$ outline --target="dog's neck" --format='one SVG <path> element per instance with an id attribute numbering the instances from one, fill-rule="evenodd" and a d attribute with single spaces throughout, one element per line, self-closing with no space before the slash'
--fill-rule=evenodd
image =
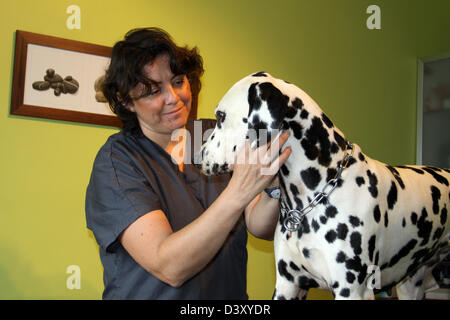
<path id="1" fill-rule="evenodd" d="M 288 142 L 292 149 L 292 153 L 280 170 L 280 181 L 282 193 L 282 199 L 285 205 L 290 209 L 295 209 L 300 210 L 309 204 L 319 192 L 321 192 L 328 182 L 336 177 L 339 165 L 342 163 L 349 150 L 349 145 L 346 138 L 340 130 L 336 128 L 326 115 L 319 109 L 307 110 L 303 107 L 297 111 L 297 114 L 286 122 L 284 126 L 289 128 L 291 137 Z M 354 158 L 350 158 L 350 162 L 355 162 Z"/>

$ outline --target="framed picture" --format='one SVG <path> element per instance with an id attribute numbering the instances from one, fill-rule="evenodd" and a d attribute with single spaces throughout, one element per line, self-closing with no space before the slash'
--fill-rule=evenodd
<path id="1" fill-rule="evenodd" d="M 419 59 L 418 64 L 418 96 L 417 100 L 418 104 L 417 113 L 417 148 L 416 160 L 417 164 L 429 165 L 446 168 L 450 168 L 450 72 L 450 52 L 438 55 Z"/>
<path id="2" fill-rule="evenodd" d="M 99 88 L 110 60 L 111 48 L 104 46 L 65 39 L 17 30 L 16 37 L 11 107 L 11 114 L 18 115 L 52 119 L 121 127 L 121 122 L 117 116 L 113 114 Z"/>

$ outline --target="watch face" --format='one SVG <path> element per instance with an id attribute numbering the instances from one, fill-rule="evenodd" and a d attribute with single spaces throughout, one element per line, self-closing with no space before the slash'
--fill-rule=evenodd
<path id="1" fill-rule="evenodd" d="M 273 188 L 268 188 L 264 189 L 267 194 L 270 198 L 279 199 L 281 195 L 281 192 L 279 187 L 275 187 Z"/>
<path id="2" fill-rule="evenodd" d="M 280 196 L 280 189 L 278 188 L 273 190 L 272 189 L 271 196 L 273 198 L 279 198 Z"/>

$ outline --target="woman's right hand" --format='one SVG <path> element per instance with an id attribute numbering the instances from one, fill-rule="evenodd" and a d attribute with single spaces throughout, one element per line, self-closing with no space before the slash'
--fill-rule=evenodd
<path id="1" fill-rule="evenodd" d="M 233 200 L 238 205 L 243 208 L 268 186 L 273 180 L 277 174 L 280 168 L 285 162 L 289 156 L 291 151 L 288 146 L 281 154 L 279 152 L 289 137 L 289 132 L 284 132 L 279 136 L 278 141 L 275 138 L 269 145 L 263 145 L 255 149 L 251 148 L 248 139 L 244 147 L 236 157 L 233 167 L 233 174 L 226 190 L 232 194 Z"/>

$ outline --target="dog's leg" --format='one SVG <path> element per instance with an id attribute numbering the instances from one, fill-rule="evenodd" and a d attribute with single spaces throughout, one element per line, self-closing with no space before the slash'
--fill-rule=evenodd
<path id="1" fill-rule="evenodd" d="M 287 279 L 278 275 L 277 276 L 276 286 L 273 298 L 275 300 L 292 300 L 300 298 L 301 291 L 305 291 L 305 293 L 301 297 L 306 296 L 307 291 L 303 290 L 300 290 L 299 288 L 294 282 Z"/>

